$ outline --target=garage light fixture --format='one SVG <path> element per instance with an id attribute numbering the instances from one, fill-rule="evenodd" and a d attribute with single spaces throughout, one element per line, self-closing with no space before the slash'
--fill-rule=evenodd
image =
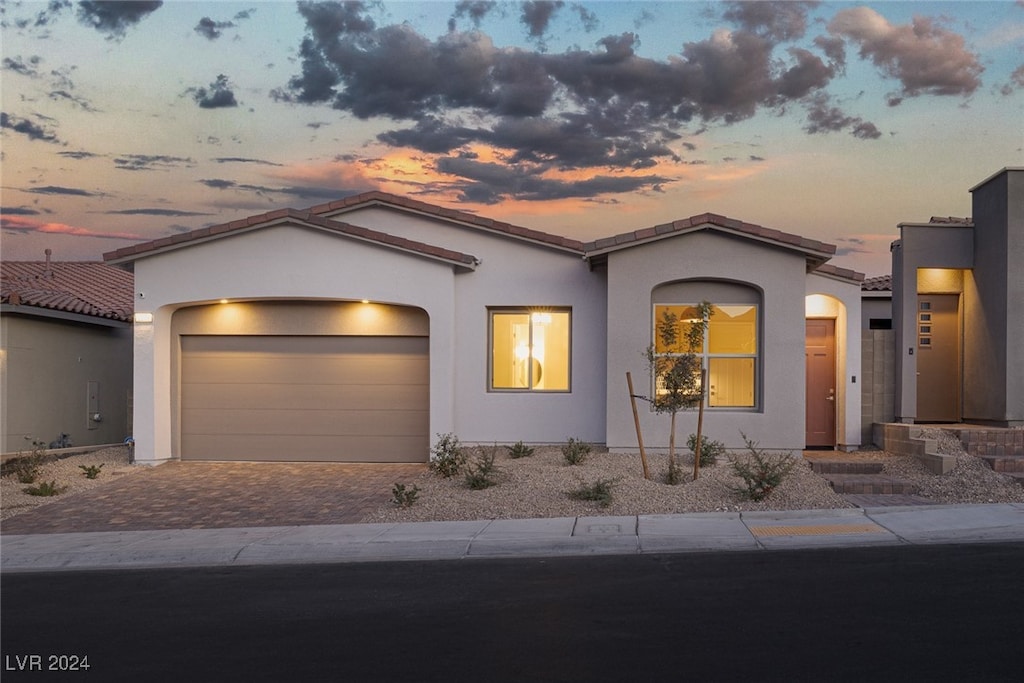
<path id="1" fill-rule="evenodd" d="M 369 304 L 370 302 L 369 300 L 364 298 L 365 299 L 361 299 L 361 303 L 365 304 Z"/>
<path id="2" fill-rule="evenodd" d="M 135 312 L 133 316 L 134 323 L 152 323 L 154 319 L 153 312 Z"/>
<path id="3" fill-rule="evenodd" d="M 225 298 L 223 298 L 219 300 L 220 305 L 221 304 L 225 304 L 229 303 L 229 300 Z"/>

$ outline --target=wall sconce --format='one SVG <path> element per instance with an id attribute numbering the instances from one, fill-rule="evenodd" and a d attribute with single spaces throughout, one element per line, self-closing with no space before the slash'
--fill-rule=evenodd
<path id="1" fill-rule="evenodd" d="M 152 323 L 154 319 L 153 312 L 135 312 L 133 316 L 134 323 Z"/>

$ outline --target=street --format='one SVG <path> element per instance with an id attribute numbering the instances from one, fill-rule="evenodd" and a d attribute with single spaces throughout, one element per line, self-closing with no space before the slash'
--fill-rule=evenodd
<path id="1" fill-rule="evenodd" d="M 56 675 L 63 680 L 144 681 L 630 681 L 663 680 L 740 681 L 1019 681 L 1022 637 L 1024 544 L 967 545 L 509 560 L 482 560 L 19 574 L 1 577 L 3 680 L 52 680 L 56 669 L 80 668 Z"/>

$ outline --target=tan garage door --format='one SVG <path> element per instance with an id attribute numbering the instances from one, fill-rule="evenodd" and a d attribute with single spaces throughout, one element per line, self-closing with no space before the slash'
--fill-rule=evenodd
<path id="1" fill-rule="evenodd" d="M 349 336 L 194 336 L 181 336 L 181 458 L 185 460 L 314 461 L 355 462 L 425 462 L 429 456 L 428 423 L 429 382 L 428 341 L 427 337 Z"/>

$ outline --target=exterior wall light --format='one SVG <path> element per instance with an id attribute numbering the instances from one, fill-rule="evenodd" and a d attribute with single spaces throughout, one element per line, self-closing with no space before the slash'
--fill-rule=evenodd
<path id="1" fill-rule="evenodd" d="M 134 323 L 152 323 L 154 319 L 153 312 L 135 312 L 133 316 Z"/>

